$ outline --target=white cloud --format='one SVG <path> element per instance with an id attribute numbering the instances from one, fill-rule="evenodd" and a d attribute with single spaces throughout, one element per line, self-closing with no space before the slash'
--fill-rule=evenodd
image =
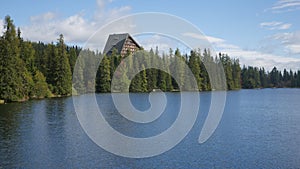
<path id="1" fill-rule="evenodd" d="M 296 31 L 294 32 L 286 33 L 282 33 L 276 34 L 270 38 L 273 38 L 275 40 L 279 41 L 279 42 L 289 53 L 293 55 L 298 54 L 300 54 L 300 31 Z"/>
<path id="2" fill-rule="evenodd" d="M 141 36 L 134 37 L 137 41 L 138 43 L 142 45 L 142 47 L 146 50 L 150 50 L 151 48 L 154 50 L 155 50 L 157 46 L 160 54 L 164 54 L 162 53 L 168 54 L 170 48 L 174 50 L 178 47 L 183 54 L 190 52 L 190 50 L 187 46 L 183 44 L 179 41 L 170 37 L 165 36 L 156 34 L 147 34 L 145 35 L 139 35 Z"/>
<path id="3" fill-rule="evenodd" d="M 300 68 L 300 59 L 289 57 L 285 57 L 273 54 L 261 53 L 263 52 L 255 51 L 249 51 L 241 49 L 229 50 L 223 49 L 223 52 L 227 53 L 232 57 L 238 57 L 242 65 L 255 66 L 259 67 L 263 67 L 270 71 L 275 65 L 278 69 L 283 70 L 285 67 L 286 69 L 299 70 Z"/>
<path id="4" fill-rule="evenodd" d="M 219 52 L 226 53 L 231 57 L 235 58 L 239 58 L 241 65 L 263 67 L 267 70 L 270 70 L 275 66 L 279 69 L 283 70 L 285 67 L 286 69 L 299 70 L 300 68 L 300 59 L 295 58 L 291 57 L 286 57 L 278 55 L 260 52 L 260 51 L 249 50 L 245 50 L 241 48 L 240 47 L 229 43 L 225 40 L 224 39 L 210 36 L 206 36 L 192 33 L 184 33 L 185 36 L 189 36 L 198 39 L 202 40 L 205 39 L 209 40 L 212 44 L 213 47 Z M 290 48 L 296 51 L 300 51 L 299 50 L 298 46 L 290 46 Z M 289 41 L 294 38 L 287 38 L 284 40 Z M 280 39 L 279 34 L 276 38 Z"/>
<path id="5" fill-rule="evenodd" d="M 231 44 L 226 43 L 226 40 L 223 39 L 210 36 L 197 34 L 198 33 L 185 32 L 187 33 L 183 33 L 183 36 L 186 36 L 201 40 L 204 40 L 209 42 L 214 46 L 219 48 L 220 49 L 226 48 L 227 49 L 235 49 L 239 48 L 238 46 Z"/>
<path id="6" fill-rule="evenodd" d="M 260 23 L 260 25 L 263 29 L 264 28 L 271 30 L 284 30 L 289 29 L 292 25 L 293 24 L 278 22 L 275 21 L 271 22 L 266 22 Z"/>
<path id="7" fill-rule="evenodd" d="M 96 0 L 97 5 L 97 9 L 94 14 L 94 20 L 99 22 L 100 21 L 109 21 L 115 18 L 117 18 L 121 16 L 125 13 L 129 12 L 131 9 L 131 7 L 129 6 L 122 6 L 118 8 L 113 8 L 108 10 L 106 9 L 106 5 L 113 2 L 113 0 Z"/>
<path id="8" fill-rule="evenodd" d="M 4 29 L 4 24 L 3 20 L 0 19 L 0 37 L 3 33 Z"/>
<path id="9" fill-rule="evenodd" d="M 277 29 L 284 30 L 288 29 L 293 25 L 291 24 L 283 24 Z"/>
<path id="10" fill-rule="evenodd" d="M 106 1 L 104 0 L 96 0 L 97 4 L 97 6 L 101 9 L 103 9 L 105 7 Z"/>
<path id="11" fill-rule="evenodd" d="M 300 44 L 294 44 L 290 45 L 287 45 L 286 48 L 287 48 L 293 53 L 295 53 L 300 54 Z"/>
<path id="12" fill-rule="evenodd" d="M 122 6 L 117 8 L 107 9 L 105 4 L 112 2 L 112 0 L 96 0 L 97 9 L 94 13 L 94 17 L 90 18 L 91 19 L 86 18 L 83 12 L 78 13 L 73 15 L 66 18 L 59 18 L 57 13 L 49 12 L 36 16 L 32 16 L 30 19 L 30 24 L 26 26 L 21 27 L 22 34 L 24 38 L 30 40 L 34 41 L 38 41 L 49 42 L 54 41 L 58 38 L 59 34 L 63 34 L 67 43 L 83 45 L 89 38 L 92 35 L 101 27 L 110 21 L 127 14 L 131 9 L 129 6 Z M 102 40 L 106 39 L 108 37 L 98 37 Z M 102 46 L 99 46 L 100 50 L 102 50 Z"/>
<path id="13" fill-rule="evenodd" d="M 48 12 L 46 13 L 45 13 L 41 15 L 35 16 L 31 16 L 30 19 L 31 22 L 40 22 L 49 21 L 55 18 L 56 16 L 56 14 L 52 12 Z"/>
<path id="14" fill-rule="evenodd" d="M 210 36 L 207 36 L 200 34 L 189 32 L 185 32 L 187 33 L 183 33 L 183 36 L 186 36 L 201 40 L 207 40 L 212 43 L 221 43 L 225 41 L 226 40 Z"/>
<path id="15" fill-rule="evenodd" d="M 300 0 L 281 0 L 277 1 L 272 7 L 271 10 L 274 12 L 285 12 L 292 11 L 300 9 Z"/>

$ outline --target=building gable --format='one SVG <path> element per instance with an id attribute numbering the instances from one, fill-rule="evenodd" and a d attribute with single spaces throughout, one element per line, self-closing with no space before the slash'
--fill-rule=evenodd
<path id="1" fill-rule="evenodd" d="M 124 56 L 127 52 L 128 49 L 132 53 L 141 48 L 137 42 L 127 33 L 123 34 L 113 34 L 109 35 L 109 37 L 106 43 L 103 53 L 107 55 L 111 55 L 114 48 L 117 50 L 118 51 L 116 52 L 122 56 Z"/>

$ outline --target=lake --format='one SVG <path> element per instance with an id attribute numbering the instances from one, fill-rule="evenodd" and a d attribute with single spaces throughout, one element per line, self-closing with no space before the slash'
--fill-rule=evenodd
<path id="1" fill-rule="evenodd" d="M 13 103 L 0 106 L 0 168 L 300 168 L 300 89 L 263 89 L 259 90 L 228 91 L 224 113 L 219 125 L 211 137 L 203 144 L 198 143 L 199 135 L 210 106 L 211 92 L 200 92 L 200 110 L 194 126 L 185 138 L 176 146 L 170 150 L 158 156 L 138 159 L 117 156 L 102 149 L 90 139 L 81 127 L 74 109 L 72 97 L 54 99 L 34 100 L 22 103 Z M 140 124 L 131 122 L 119 114 L 113 104 L 111 94 L 97 94 L 96 97 L 105 118 L 112 127 L 124 134 L 133 137 L 147 137 L 156 135 L 167 129 L 176 119 L 180 105 L 180 93 L 167 93 L 166 97 L 168 101 L 165 111 L 160 118 L 148 124 Z M 146 110 L 150 105 L 148 101 L 148 94 L 135 93 L 130 96 L 133 103 L 139 110 Z M 87 98 L 92 97 L 89 95 L 76 97 Z"/>

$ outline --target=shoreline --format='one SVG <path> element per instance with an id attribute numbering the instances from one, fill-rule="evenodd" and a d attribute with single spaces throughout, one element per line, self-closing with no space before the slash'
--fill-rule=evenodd
<path id="1" fill-rule="evenodd" d="M 0 99 L 0 105 L 12 103 L 21 103 L 32 100 L 37 100 L 50 99 L 61 98 L 73 96 L 78 96 L 86 94 L 90 94 L 88 93 L 80 94 L 74 93 L 76 94 L 62 95 L 53 95 L 49 97 L 45 97 L 41 98 L 35 97 L 24 99 L 23 99 L 16 101 L 5 102 L 5 100 Z M 247 90 L 253 90 L 270 89 L 300 89 L 300 88 L 285 88 L 287 87 L 279 88 L 271 87 L 269 88 L 250 88 L 252 89 L 246 88 L 236 89 L 230 90 L 226 90 L 226 91 L 230 91 Z M 101 94 L 118 93 L 124 93 L 122 92 L 95 92 L 95 94 Z M 153 91 L 149 92 L 128 92 L 131 93 L 149 93 L 154 92 L 156 93 L 163 92 L 165 91 Z M 209 90 L 205 91 L 197 91 L 200 92 L 208 92 L 221 91 L 219 90 Z M 180 92 L 179 90 L 176 90 L 172 91 L 166 91 L 164 92 L 176 93 Z M 182 91 L 185 92 L 195 92 L 193 91 Z"/>

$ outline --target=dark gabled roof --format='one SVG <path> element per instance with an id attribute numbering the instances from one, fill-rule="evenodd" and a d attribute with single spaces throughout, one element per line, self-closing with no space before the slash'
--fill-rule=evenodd
<path id="1" fill-rule="evenodd" d="M 140 47 L 136 41 L 127 33 L 123 33 L 125 34 L 110 34 L 105 46 L 103 53 L 103 54 L 107 54 L 107 55 L 111 54 L 111 53 L 114 47 L 115 48 L 116 48 L 119 54 L 120 52 L 121 54 L 121 51 L 125 42 L 127 38 L 131 38 L 134 43 L 140 48 Z"/>

